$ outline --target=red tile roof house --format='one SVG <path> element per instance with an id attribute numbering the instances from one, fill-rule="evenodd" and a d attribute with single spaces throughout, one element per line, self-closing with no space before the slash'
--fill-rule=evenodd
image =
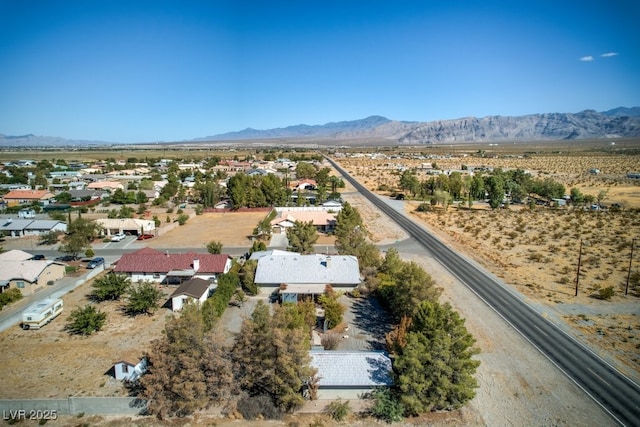
<path id="1" fill-rule="evenodd" d="M 179 283 L 194 278 L 204 279 L 216 283 L 218 275 L 226 273 L 231 269 L 232 258 L 225 254 L 206 254 L 190 252 L 180 254 L 166 253 L 147 247 L 132 253 L 124 254 L 117 263 L 114 272 L 128 275 L 133 282 L 142 281 L 150 281 L 158 283 Z"/>

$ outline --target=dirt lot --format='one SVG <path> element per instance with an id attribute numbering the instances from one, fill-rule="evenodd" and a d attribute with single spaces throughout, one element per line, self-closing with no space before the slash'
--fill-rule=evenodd
<path id="1" fill-rule="evenodd" d="M 62 398 L 70 396 L 120 396 L 126 394 L 120 382 L 104 374 L 111 368 L 113 363 L 121 359 L 130 360 L 141 357 L 144 351 L 149 349 L 149 343 L 161 335 L 168 310 L 160 309 L 152 316 L 143 315 L 131 318 L 122 312 L 123 302 L 104 302 L 99 304 L 99 309 L 107 314 L 106 326 L 100 332 L 88 337 L 71 336 L 63 329 L 73 308 L 81 307 L 89 303 L 87 296 L 92 290 L 89 282 L 63 297 L 66 311 L 42 329 L 25 331 L 16 326 L 0 333 L 0 370 L 3 380 L 0 389 L 0 398 Z M 173 290 L 162 287 L 166 294 Z"/>

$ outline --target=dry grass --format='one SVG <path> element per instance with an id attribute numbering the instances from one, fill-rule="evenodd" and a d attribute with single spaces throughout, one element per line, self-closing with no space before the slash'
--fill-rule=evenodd
<path id="1" fill-rule="evenodd" d="M 99 309 L 107 314 L 107 322 L 102 330 L 88 337 L 69 335 L 64 329 L 68 316 L 74 308 L 83 306 L 88 303 L 87 296 L 92 290 L 90 281 L 63 297 L 65 310 L 59 317 L 41 329 L 24 331 L 17 325 L 0 333 L 0 373 L 3 385 L 0 389 L 0 398 L 65 398 L 71 396 L 124 396 L 126 392 L 121 383 L 106 374 L 117 360 L 141 357 L 144 351 L 148 351 L 152 340 L 160 337 L 169 311 L 161 308 L 152 316 L 143 315 L 135 317 L 126 316 L 122 311 L 124 302 L 105 302 L 99 304 Z M 172 290 L 162 286 L 167 296 Z"/>
<path id="2" fill-rule="evenodd" d="M 507 210 L 492 211 L 479 204 L 472 210 L 451 208 L 422 213 L 414 212 L 419 202 L 406 202 L 407 212 L 426 224 L 451 246 L 471 256 L 532 301 L 553 307 L 595 347 L 612 355 L 635 372 L 640 372 L 640 326 L 637 290 L 625 298 L 624 291 L 629 263 L 631 239 L 640 236 L 640 211 L 626 209 L 622 212 L 588 212 L 578 209 L 560 209 L 538 208 L 533 211 L 521 206 L 514 206 Z M 383 184 L 396 188 L 398 183 L 397 167 L 435 161 L 442 169 L 460 169 L 462 164 L 466 165 L 524 169 L 540 176 L 550 176 L 570 187 L 575 185 L 588 195 L 609 189 L 607 204 L 616 202 L 628 207 L 640 208 L 640 182 L 623 178 L 628 171 L 640 170 L 640 156 L 584 152 L 567 153 L 542 153 L 526 157 L 513 154 L 509 157 L 488 158 L 458 157 L 432 160 L 400 159 L 389 160 L 343 159 L 341 164 L 372 190 Z M 584 241 L 578 296 L 574 297 L 580 239 Z M 609 302 L 598 299 L 598 290 L 609 286 L 614 287 L 615 295 Z M 590 322 L 576 321 L 580 312 L 589 317 Z M 640 270 L 640 255 L 633 262 L 633 270 Z M 602 174 L 592 175 L 587 172 L 591 168 L 599 168 Z"/>

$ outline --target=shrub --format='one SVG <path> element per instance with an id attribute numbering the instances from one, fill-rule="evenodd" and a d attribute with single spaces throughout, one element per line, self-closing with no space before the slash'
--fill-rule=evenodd
<path id="1" fill-rule="evenodd" d="M 92 305 L 86 305 L 85 307 L 76 309 L 72 311 L 68 319 L 68 322 L 65 328 L 69 333 L 81 335 L 89 335 L 100 330 L 106 321 L 106 313 L 99 311 Z"/>
<path id="2" fill-rule="evenodd" d="M 339 398 L 337 401 L 333 401 L 326 407 L 325 411 L 330 415 L 333 420 L 338 421 L 343 421 L 348 415 L 351 409 L 348 401 L 341 401 Z"/>
<path id="3" fill-rule="evenodd" d="M 0 310 L 6 305 L 19 300 L 23 298 L 23 296 L 19 289 L 15 288 L 12 288 L 0 294 Z"/>
<path id="4" fill-rule="evenodd" d="M 202 215 L 204 213 L 204 209 L 202 205 L 197 205 L 195 208 L 195 214 L 198 215 Z"/>
<path id="5" fill-rule="evenodd" d="M 85 252 L 85 256 L 89 258 L 93 258 L 95 255 L 95 254 L 94 250 L 90 247 L 88 248 L 87 248 Z"/>
<path id="6" fill-rule="evenodd" d="M 189 216 L 185 214 L 181 214 L 177 219 L 178 222 L 181 226 L 185 224 L 189 218 Z"/>
<path id="7" fill-rule="evenodd" d="M 337 348 L 340 341 L 340 336 L 337 334 L 325 334 L 321 339 L 321 345 L 323 346 L 324 350 L 334 350 Z"/>
<path id="8" fill-rule="evenodd" d="M 282 414 L 269 396 L 265 395 L 244 397 L 238 401 L 237 408 L 242 415 L 244 419 L 251 420 L 257 419 L 261 416 L 267 419 L 276 419 L 281 418 Z"/>
<path id="9" fill-rule="evenodd" d="M 374 402 L 370 412 L 374 417 L 390 423 L 402 421 L 404 412 L 404 408 L 401 402 L 392 394 L 391 390 L 384 388 L 374 390 L 370 395 L 370 397 Z"/>
<path id="10" fill-rule="evenodd" d="M 615 291 L 613 286 L 609 286 L 604 288 L 599 289 L 598 293 L 600 298 L 601 299 L 605 300 L 609 300 L 615 295 Z"/>

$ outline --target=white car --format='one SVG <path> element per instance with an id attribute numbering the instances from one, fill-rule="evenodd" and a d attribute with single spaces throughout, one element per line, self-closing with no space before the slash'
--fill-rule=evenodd
<path id="1" fill-rule="evenodd" d="M 117 234 L 116 234 L 111 237 L 111 241 L 114 242 L 118 242 L 123 240 L 127 236 L 123 233 L 119 233 Z"/>

